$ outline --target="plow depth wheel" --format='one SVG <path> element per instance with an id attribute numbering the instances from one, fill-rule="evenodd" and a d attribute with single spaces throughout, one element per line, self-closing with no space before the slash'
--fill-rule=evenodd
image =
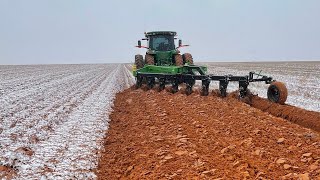
<path id="1" fill-rule="evenodd" d="M 286 86 L 281 82 L 276 82 L 278 81 L 271 83 L 268 89 L 267 95 L 269 100 L 276 103 L 283 104 L 284 104 L 287 99 L 288 92 Z"/>

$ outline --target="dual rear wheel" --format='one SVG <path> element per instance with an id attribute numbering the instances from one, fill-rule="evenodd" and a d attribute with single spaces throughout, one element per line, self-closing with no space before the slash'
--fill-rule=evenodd
<path id="1" fill-rule="evenodd" d="M 174 57 L 176 67 L 177 66 L 182 66 L 186 63 L 190 65 L 193 65 L 193 58 L 191 54 L 190 53 L 186 53 L 182 55 L 178 54 L 177 53 Z"/>
<path id="2" fill-rule="evenodd" d="M 145 64 L 150 65 L 154 65 L 155 63 L 154 56 L 150 55 L 151 54 L 146 54 L 145 56 L 145 60 L 143 60 L 143 56 L 139 54 L 137 55 L 135 55 L 135 62 L 137 69 L 138 69 L 142 68 Z M 177 66 L 182 66 L 186 63 L 190 64 L 188 65 L 193 65 L 193 59 L 191 54 L 189 53 L 182 54 L 184 55 L 178 54 L 174 55 L 174 59 L 176 67 Z"/>
<path id="3" fill-rule="evenodd" d="M 152 55 L 146 54 L 145 56 L 145 60 L 144 60 L 142 55 L 138 54 L 136 55 L 135 56 L 135 64 L 137 69 L 143 68 L 145 64 L 149 65 L 153 65 L 155 64 L 154 57 Z"/>
<path id="4" fill-rule="evenodd" d="M 190 65 L 193 65 L 193 58 L 191 54 L 190 53 L 186 53 L 182 55 L 183 57 L 184 63 L 186 63 Z"/>

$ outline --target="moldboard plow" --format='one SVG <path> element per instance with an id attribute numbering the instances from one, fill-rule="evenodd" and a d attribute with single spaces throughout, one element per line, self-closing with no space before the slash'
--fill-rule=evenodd
<path id="1" fill-rule="evenodd" d="M 271 77 L 263 75 L 259 73 L 251 72 L 247 75 L 243 76 L 223 75 L 207 74 L 207 67 L 194 65 L 192 56 L 190 53 L 180 54 L 179 48 L 189 45 L 182 45 L 182 40 L 178 40 L 178 47 L 175 46 L 176 32 L 168 31 L 156 31 L 145 33 L 146 38 L 142 39 L 147 41 L 148 46 L 142 46 L 139 39 L 137 48 L 146 48 L 147 50 L 145 58 L 139 54 L 135 56 L 135 63 L 133 67 L 133 74 L 136 78 L 136 88 L 140 88 L 143 84 L 147 85 L 148 89 L 152 89 L 158 83 L 158 90 L 162 91 L 166 85 L 172 85 L 171 92 L 176 93 L 179 89 L 179 84 L 185 84 L 186 86 L 185 90 L 187 95 L 191 95 L 193 87 L 197 81 L 201 81 L 201 95 L 206 96 L 209 94 L 209 86 L 212 81 L 219 81 L 219 92 L 222 97 L 226 97 L 227 93 L 227 89 L 229 82 L 239 82 L 239 97 L 244 99 L 248 94 L 248 84 L 254 82 L 264 82 L 270 85 L 267 91 L 267 96 L 269 100 L 280 104 L 284 104 L 287 98 L 287 88 L 282 82 L 276 81 Z"/>

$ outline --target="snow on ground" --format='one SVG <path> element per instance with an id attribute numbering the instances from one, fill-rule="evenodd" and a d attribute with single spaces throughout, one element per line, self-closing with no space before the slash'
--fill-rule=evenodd
<path id="1" fill-rule="evenodd" d="M 273 78 L 286 84 L 288 91 L 288 98 L 286 103 L 292 105 L 300 107 L 309 110 L 320 111 L 320 62 L 270 62 L 266 63 L 202 63 L 208 66 L 208 73 L 212 74 L 223 75 L 231 74 L 234 75 L 248 75 L 250 71 L 258 72 L 262 70 L 261 74 L 273 77 Z M 250 83 L 249 88 L 252 92 L 257 94 L 262 97 L 267 97 L 267 91 L 268 85 L 263 82 L 256 82 L 254 83 Z M 229 83 L 228 92 L 238 89 L 238 83 Z M 218 82 L 212 83 L 211 88 L 218 88 Z"/>
<path id="2" fill-rule="evenodd" d="M 17 173 L 16 179 L 94 179 L 95 175 L 91 170 L 97 167 L 98 152 L 102 146 L 102 140 L 108 127 L 108 113 L 110 111 L 115 93 L 133 84 L 134 80 L 128 69 L 125 65 L 117 64 L 102 64 L 98 65 L 46 65 L 24 66 L 0 66 L 0 165 L 15 168 Z"/>

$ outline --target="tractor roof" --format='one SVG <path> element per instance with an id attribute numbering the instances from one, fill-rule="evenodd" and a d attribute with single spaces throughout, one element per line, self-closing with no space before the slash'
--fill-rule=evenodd
<path id="1" fill-rule="evenodd" d="M 146 37 L 156 35 L 171 35 L 175 36 L 178 34 L 176 32 L 172 31 L 154 31 L 150 32 L 145 32 L 145 35 Z"/>

